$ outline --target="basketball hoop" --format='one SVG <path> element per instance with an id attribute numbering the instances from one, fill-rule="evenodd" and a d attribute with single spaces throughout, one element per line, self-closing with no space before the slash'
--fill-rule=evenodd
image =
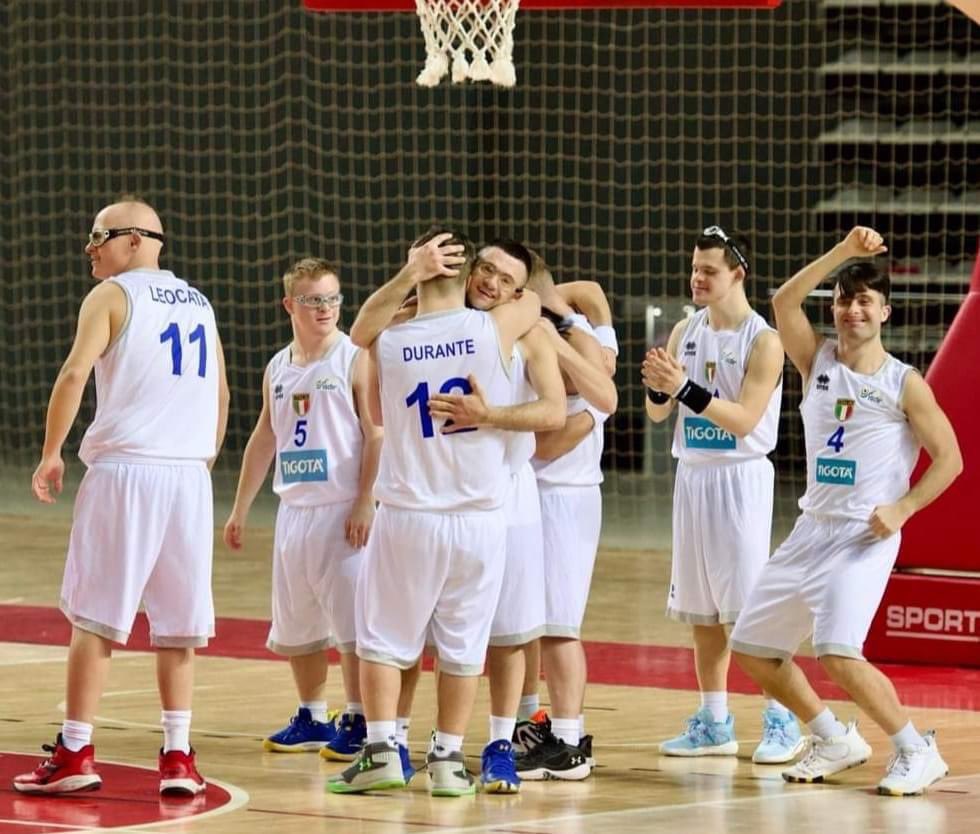
<path id="1" fill-rule="evenodd" d="M 419 86 L 434 87 L 451 71 L 452 83 L 461 83 L 467 80 L 488 81 L 501 87 L 513 87 L 516 82 L 516 73 L 512 59 L 514 26 L 520 0 L 415 0 L 426 50 L 425 66 L 416 79 Z"/>
<path id="2" fill-rule="evenodd" d="M 305 7 L 318 11 L 351 12 L 386 11 L 410 11 L 413 1 L 419 19 L 426 50 L 425 66 L 415 80 L 420 86 L 435 87 L 450 72 L 452 82 L 487 81 L 502 87 L 513 87 L 516 83 L 516 73 L 512 58 L 514 25 L 519 6 L 523 3 L 527 9 L 549 10 L 675 7 L 698 8 L 776 8 L 782 0 L 304 0 Z"/>

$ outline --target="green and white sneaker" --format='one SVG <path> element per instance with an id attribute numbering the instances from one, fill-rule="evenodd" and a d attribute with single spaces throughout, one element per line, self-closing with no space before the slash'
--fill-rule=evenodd
<path id="1" fill-rule="evenodd" d="M 475 780 L 466 768 L 464 756 L 461 751 L 454 751 L 442 758 L 432 751 L 427 756 L 427 768 L 430 780 L 430 792 L 432 796 L 456 797 L 476 794 Z"/>
<path id="2" fill-rule="evenodd" d="M 365 745 L 358 757 L 346 770 L 328 779 L 326 787 L 329 792 L 343 794 L 369 791 L 399 789 L 406 786 L 399 750 L 385 742 L 379 742 Z"/>

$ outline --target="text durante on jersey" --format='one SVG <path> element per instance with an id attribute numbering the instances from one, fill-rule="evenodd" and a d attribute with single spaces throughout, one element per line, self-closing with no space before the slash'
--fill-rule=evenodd
<path id="1" fill-rule="evenodd" d="M 476 354 L 475 341 L 471 338 L 444 343 L 415 345 L 402 347 L 403 362 L 421 361 Z"/>

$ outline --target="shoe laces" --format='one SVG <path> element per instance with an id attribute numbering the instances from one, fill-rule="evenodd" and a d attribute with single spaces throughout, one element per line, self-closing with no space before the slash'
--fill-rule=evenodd
<path id="1" fill-rule="evenodd" d="M 787 732 L 788 721 L 780 716 L 774 715 L 767 712 L 764 716 L 763 737 L 763 743 L 787 745 L 792 743 Z"/>
<path id="2" fill-rule="evenodd" d="M 709 725 L 705 722 L 697 714 L 688 719 L 688 724 L 686 734 L 699 744 L 713 741 L 711 734 Z"/>
<path id="3" fill-rule="evenodd" d="M 889 760 L 887 768 L 889 775 L 893 775 L 901 777 L 907 777 L 913 768 L 916 758 L 929 750 L 925 747 L 905 747 L 898 750 Z"/>

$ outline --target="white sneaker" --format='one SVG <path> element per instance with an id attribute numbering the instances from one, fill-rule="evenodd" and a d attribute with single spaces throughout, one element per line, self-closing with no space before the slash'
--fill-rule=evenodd
<path id="1" fill-rule="evenodd" d="M 855 721 L 848 723 L 846 734 L 825 740 L 815 736 L 811 736 L 809 750 L 802 759 L 782 774 L 785 780 L 791 782 L 822 782 L 826 777 L 864 763 L 870 758 L 872 752 L 871 748 L 858 732 Z"/>
<path id="2" fill-rule="evenodd" d="M 466 769 L 464 755 L 460 750 L 448 753 L 445 757 L 440 757 L 434 752 L 430 752 L 427 756 L 427 768 L 430 780 L 430 792 L 432 796 L 456 797 L 475 794 L 476 790 L 475 781 Z"/>
<path id="3" fill-rule="evenodd" d="M 925 788 L 931 785 L 948 774 L 948 767 L 938 751 L 934 731 L 925 735 L 925 746 L 903 748 L 889 759 L 886 775 L 878 785 L 878 793 L 883 795 L 900 796 L 910 796 L 922 794 Z"/>

